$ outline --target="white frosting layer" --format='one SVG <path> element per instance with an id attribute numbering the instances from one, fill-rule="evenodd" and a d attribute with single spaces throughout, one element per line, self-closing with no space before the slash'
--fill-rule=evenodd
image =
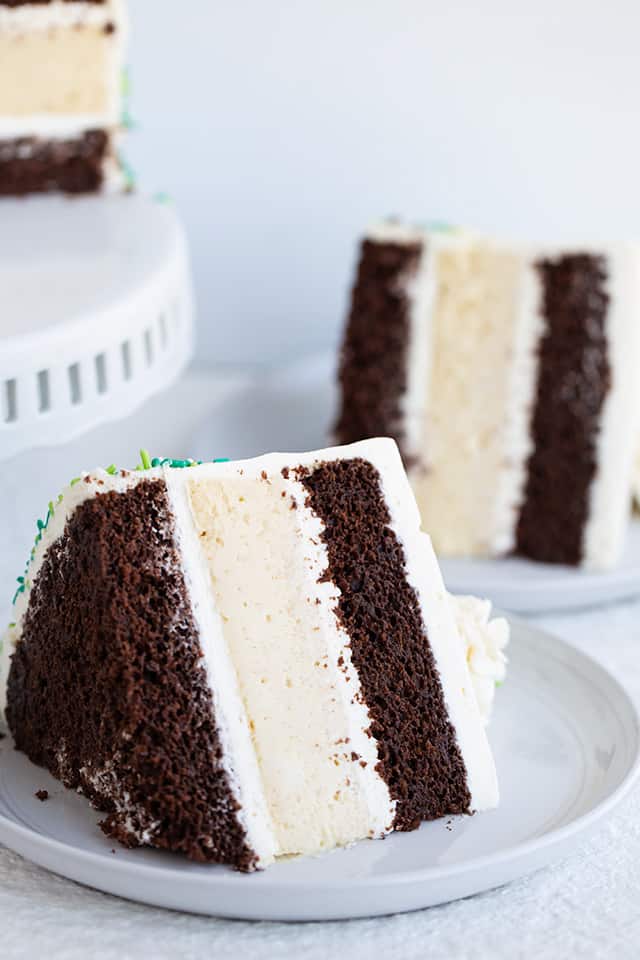
<path id="1" fill-rule="evenodd" d="M 611 386 L 606 398 L 600 421 L 600 430 L 597 443 L 597 472 L 591 489 L 589 517 L 583 540 L 584 565 L 598 569 L 614 566 L 620 556 L 628 523 L 629 501 L 640 427 L 640 247 L 628 245 L 605 251 L 608 279 L 607 287 L 610 299 L 605 328 L 611 372 Z"/>
<path id="2" fill-rule="evenodd" d="M 505 680 L 507 660 L 504 651 L 509 641 L 510 631 L 508 621 L 502 617 L 491 619 L 491 602 L 470 596 L 450 596 L 458 629 L 465 648 L 466 658 L 480 710 L 486 725 L 490 720 L 496 688 Z"/>
<path id="3" fill-rule="evenodd" d="M 120 22 L 124 11 L 122 0 L 107 0 L 103 3 L 82 2 L 82 0 L 71 2 L 64 0 L 52 0 L 48 3 L 27 3 L 14 7 L 0 6 L 0 31 L 21 34 L 33 31 L 42 31 L 61 28 L 70 28 L 87 25 L 103 27 L 110 22 Z"/>
<path id="4" fill-rule="evenodd" d="M 394 442 L 380 439 L 306 454 L 274 454 L 248 461 L 212 464 L 180 470 L 161 469 L 115 476 L 97 470 L 66 490 L 36 548 L 27 579 L 27 590 L 17 598 L 15 613 L 16 625 L 9 631 L 0 686 L 0 695 L 4 701 L 8 655 L 19 638 L 29 596 L 29 588 L 39 573 L 47 548 L 62 534 L 66 521 L 84 499 L 109 491 L 123 492 L 142 479 L 165 480 L 176 520 L 176 536 L 201 640 L 232 787 L 242 807 L 242 816 L 251 844 L 266 864 L 278 851 L 273 818 L 266 805 L 264 773 L 252 749 L 246 711 L 219 611 L 212 602 L 207 557 L 199 541 L 203 532 L 193 524 L 193 484 L 206 488 L 209 482 L 241 477 L 279 476 L 282 468 L 358 456 L 369 460 L 379 471 L 392 526 L 405 551 L 408 579 L 420 600 L 425 627 L 441 679 L 445 700 L 465 766 L 474 810 L 494 806 L 498 799 L 495 769 L 455 619 L 428 537 L 420 531 L 418 511 Z M 319 572 L 326 567 L 326 554 L 318 539 L 322 525 L 305 508 L 305 494 L 293 476 L 283 490 L 296 500 L 295 522 L 304 541 L 304 570 L 295 562 L 296 592 L 309 600 L 326 653 L 331 681 L 335 687 L 351 749 L 367 763 L 350 765 L 367 808 L 367 834 L 380 835 L 390 827 L 394 810 L 386 785 L 376 771 L 376 743 L 364 733 L 370 723 L 365 705 L 358 702 L 359 679 L 349 653 L 347 638 L 337 626 L 333 610 L 337 596 L 335 585 L 317 583 Z M 227 597 L 233 584 L 233 571 L 225 572 Z M 286 558 L 297 556 L 283 540 Z M 308 689 L 309 705 L 316 693 Z M 274 585 L 274 604 L 279 596 Z"/>
<path id="5" fill-rule="evenodd" d="M 514 319 L 513 351 L 510 360 L 508 396 L 504 412 L 504 454 L 493 505 L 493 533 L 490 549 L 493 554 L 504 556 L 515 548 L 516 529 L 527 477 L 527 462 L 533 450 L 533 442 L 530 428 L 536 395 L 539 364 L 538 346 L 545 327 L 541 312 L 541 288 L 538 273 L 533 264 L 533 259 L 529 255 L 523 262 L 519 301 L 516 307 Z"/>

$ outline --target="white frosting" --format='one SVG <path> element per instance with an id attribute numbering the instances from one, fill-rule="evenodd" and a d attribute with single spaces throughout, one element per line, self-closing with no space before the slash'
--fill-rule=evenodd
<path id="1" fill-rule="evenodd" d="M 532 257 L 528 257 L 523 263 L 519 302 L 516 308 L 514 320 L 515 327 L 509 377 L 508 397 L 504 413 L 504 457 L 498 480 L 493 508 L 493 534 L 490 551 L 497 555 L 507 554 L 514 549 L 517 523 L 527 477 L 527 463 L 533 447 L 530 425 L 536 396 L 539 365 L 538 345 L 545 326 L 541 313 L 541 287 L 538 273 L 534 266 Z"/>
<path id="2" fill-rule="evenodd" d="M 608 279 L 607 287 L 610 298 L 605 327 L 611 376 L 611 386 L 604 403 L 597 444 L 597 472 L 591 488 L 589 518 L 583 538 L 584 565 L 593 568 L 609 568 L 619 559 L 628 523 L 629 499 L 640 426 L 640 247 L 628 245 L 605 251 Z"/>
<path id="3" fill-rule="evenodd" d="M 507 660 L 504 651 L 509 641 L 510 631 L 508 621 L 500 617 L 491 619 L 491 602 L 470 596 L 450 596 L 457 625 L 465 650 L 467 663 L 473 684 L 480 711 L 486 725 L 490 720 L 496 688 L 505 680 Z"/>
<path id="4" fill-rule="evenodd" d="M 110 47 L 107 81 L 108 91 L 108 104 L 104 112 L 93 114 L 70 114 L 46 113 L 13 116 L 0 114 L 0 140 L 32 136 L 57 139 L 75 137 L 87 130 L 117 127 L 121 120 L 121 75 L 124 64 L 124 56 L 129 34 L 129 23 L 124 0 L 108 0 L 104 3 L 70 2 L 54 0 L 46 4 L 27 4 L 12 8 L 0 6 L 0 34 L 20 34 L 60 29 L 67 30 L 84 26 L 103 27 L 112 22 L 116 27 L 115 33 L 105 37 Z"/>
<path id="5" fill-rule="evenodd" d="M 242 807 L 241 817 L 252 845 L 265 865 L 277 852 L 273 820 L 265 802 L 264 781 L 254 752 L 236 674 L 219 615 L 211 599 L 210 573 L 189 503 L 194 484 L 206 487 L 208 481 L 236 477 L 279 476 L 283 467 L 362 456 L 379 470 L 392 526 L 404 548 L 407 564 L 407 577 L 419 597 L 426 630 L 441 679 L 446 704 L 466 769 L 474 810 L 494 806 L 498 799 L 495 769 L 454 616 L 428 537 L 420 531 L 418 510 L 393 440 L 380 439 L 304 454 L 272 454 L 252 460 L 203 465 L 182 470 L 162 468 L 113 476 L 98 469 L 65 490 L 35 551 L 27 579 L 27 589 L 16 599 L 15 624 L 5 640 L 4 676 L 0 676 L 0 697 L 4 701 L 8 655 L 19 639 L 31 585 L 39 573 L 47 548 L 62 534 L 67 520 L 84 499 L 109 491 L 123 492 L 143 479 L 165 480 L 176 522 L 176 539 L 200 636 L 232 788 Z M 305 494 L 293 476 L 285 483 L 285 492 L 296 500 L 295 521 L 304 538 L 305 567 L 295 591 L 310 602 L 327 655 L 330 676 L 340 703 L 350 748 L 367 763 L 350 765 L 368 809 L 367 834 L 380 835 L 390 828 L 394 810 L 386 785 L 376 771 L 376 744 L 365 732 L 370 723 L 366 706 L 358 700 L 359 678 L 350 657 L 348 639 L 337 625 L 333 611 L 338 593 L 334 584 L 318 584 L 318 575 L 327 565 L 325 549 L 319 541 L 321 523 L 305 509 Z M 274 555 L 292 546 L 284 542 Z M 274 585 L 274 604 L 279 595 Z M 336 666 L 343 656 L 342 670 Z M 317 695 L 310 687 L 308 697 Z"/>
<path id="6" fill-rule="evenodd" d="M 120 121 L 120 107 L 119 98 L 111 101 L 110 110 L 101 114 L 31 114 L 23 116 L 0 116 L 0 139 L 12 139 L 32 137 L 47 139 L 72 139 L 80 136 L 88 130 L 116 127 Z"/>
<path id="7" fill-rule="evenodd" d="M 124 9 L 122 0 L 107 0 L 103 3 L 84 2 L 77 0 L 70 2 L 63 0 L 52 0 L 48 3 L 27 3 L 14 7 L 0 6 L 0 31 L 21 34 L 27 32 L 60 28 L 70 28 L 88 25 L 102 27 L 108 23 L 118 21 L 122 18 Z"/>

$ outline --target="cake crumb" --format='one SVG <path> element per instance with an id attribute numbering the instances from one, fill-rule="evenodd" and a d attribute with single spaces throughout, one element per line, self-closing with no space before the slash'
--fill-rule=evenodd
<path id="1" fill-rule="evenodd" d="M 49 798 L 49 792 L 45 789 L 40 789 L 35 793 L 35 797 L 42 802 L 46 802 Z"/>

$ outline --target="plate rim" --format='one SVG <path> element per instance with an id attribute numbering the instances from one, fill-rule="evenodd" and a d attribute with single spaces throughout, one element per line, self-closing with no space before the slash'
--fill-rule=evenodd
<path id="1" fill-rule="evenodd" d="M 597 823 L 614 810 L 631 790 L 640 777 L 640 712 L 624 685 L 602 664 L 564 639 L 519 618 L 509 615 L 510 624 L 521 632 L 520 642 L 530 649 L 540 643 L 558 651 L 565 663 L 568 656 L 574 670 L 578 665 L 597 675 L 599 680 L 614 693 L 615 699 L 607 698 L 620 723 L 633 732 L 631 759 L 619 784 L 592 808 L 564 825 L 500 851 L 453 864 L 371 875 L 355 879 L 315 880 L 286 879 L 272 876 L 268 870 L 248 876 L 230 870 L 212 870 L 208 877 L 205 872 L 185 870 L 178 873 L 169 866 L 107 858 L 105 854 L 83 849 L 41 833 L 0 813 L 0 841 L 9 848 L 58 875 L 128 899 L 135 899 L 124 892 L 117 893 L 109 884 L 106 875 L 124 881 L 134 879 L 162 885 L 177 881 L 189 888 L 205 886 L 211 895 L 223 890 L 226 894 L 242 888 L 257 894 L 260 885 L 269 897 L 285 894 L 302 884 L 307 895 L 326 893 L 330 886 L 332 893 L 379 890 L 392 887 L 396 889 L 428 883 L 452 881 L 463 875 L 473 876 L 484 869 L 503 870 L 535 854 L 544 853 L 543 862 L 529 870 L 526 866 L 517 876 L 525 876 L 554 859 L 553 850 L 562 848 L 571 839 L 588 833 Z M 97 886 L 73 875 L 73 866 L 97 868 Z M 40 849 L 43 856 L 60 854 L 63 866 L 70 863 L 71 871 L 52 868 L 36 855 Z M 216 912 L 214 903 L 209 915 L 232 916 L 227 909 Z M 253 910 L 247 910 L 247 919 L 259 915 Z M 195 903 L 192 912 L 204 913 Z M 140 896 L 143 902 L 161 904 Z M 488 889 L 499 884 L 493 883 L 481 889 Z M 353 916 L 371 915 L 354 912 Z M 582 680 L 587 679 L 581 669 Z"/>

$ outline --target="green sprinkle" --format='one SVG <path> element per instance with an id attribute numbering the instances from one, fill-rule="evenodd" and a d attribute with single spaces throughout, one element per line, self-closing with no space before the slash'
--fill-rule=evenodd
<path id="1" fill-rule="evenodd" d="M 70 486 L 74 486 L 81 481 L 81 477 L 74 477 L 70 482 Z"/>
<path id="2" fill-rule="evenodd" d="M 117 473 L 117 468 L 114 464 L 110 464 L 106 469 L 106 473 L 114 477 Z"/>
<path id="3" fill-rule="evenodd" d="M 8 624 L 8 628 L 11 629 L 15 628 L 16 626 L 16 622 L 11 622 Z"/>
<path id="4" fill-rule="evenodd" d="M 140 452 L 142 467 L 145 470 L 151 469 L 151 461 L 150 456 L 148 451 L 144 449 L 141 449 Z"/>
<path id="5" fill-rule="evenodd" d="M 48 507 L 49 513 L 53 518 L 55 512 L 54 503 L 53 501 L 49 501 Z"/>
<path id="6" fill-rule="evenodd" d="M 63 499 L 63 495 L 61 492 L 58 496 L 57 501 L 58 504 L 62 503 Z"/>
<path id="7" fill-rule="evenodd" d="M 154 468 L 161 466 L 163 462 L 160 458 L 156 457 L 154 457 L 151 461 L 151 466 Z"/>

